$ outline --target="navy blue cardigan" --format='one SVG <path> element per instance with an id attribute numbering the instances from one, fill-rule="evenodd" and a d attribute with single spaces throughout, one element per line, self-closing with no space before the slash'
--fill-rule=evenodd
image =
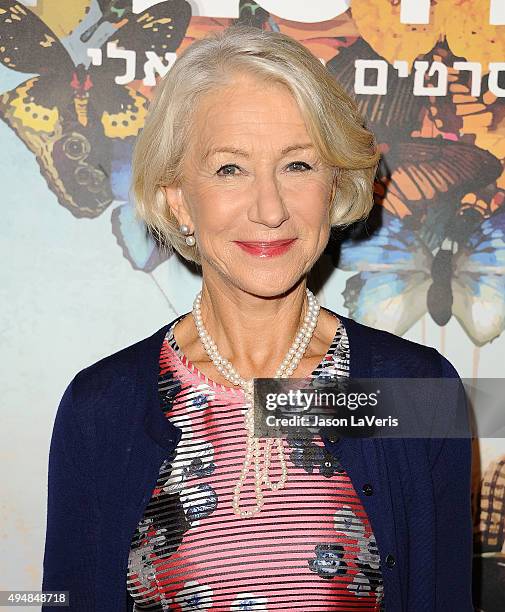
<path id="1" fill-rule="evenodd" d="M 49 453 L 47 520 L 42 590 L 70 590 L 70 610 L 77 612 L 131 612 L 134 603 L 126 588 L 127 564 L 131 540 L 155 486 L 160 467 L 180 440 L 181 430 L 167 420 L 160 407 L 158 393 L 159 356 L 167 325 L 150 336 L 78 372 L 65 390 L 55 418 Z M 368 514 L 377 542 L 383 572 L 385 612 L 472 611 L 471 588 L 472 530 L 470 493 L 471 439 L 450 437 L 433 439 L 361 438 L 323 439 L 325 446 L 343 463 Z M 346 329 L 350 347 L 350 377 L 459 377 L 452 364 L 434 349 L 364 325 L 338 314 Z M 445 401 L 435 409 L 445 411 L 451 421 L 462 403 Z M 48 604 L 43 610 L 62 609 Z"/>

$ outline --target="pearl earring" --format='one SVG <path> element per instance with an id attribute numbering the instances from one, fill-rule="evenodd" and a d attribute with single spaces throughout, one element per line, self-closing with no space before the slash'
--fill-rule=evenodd
<path id="1" fill-rule="evenodd" d="M 180 232 L 184 235 L 186 236 L 185 241 L 188 246 L 194 246 L 196 242 L 194 236 L 190 235 L 190 228 L 185 224 L 181 224 L 179 228 Z"/>

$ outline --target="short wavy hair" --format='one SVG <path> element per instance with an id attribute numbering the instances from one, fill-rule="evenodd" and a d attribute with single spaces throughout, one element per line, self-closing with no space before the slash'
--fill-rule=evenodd
<path id="1" fill-rule="evenodd" d="M 179 224 L 168 205 L 162 186 L 179 184 L 183 176 L 184 154 L 192 137 L 193 115 L 201 98 L 213 90 L 231 84 L 234 74 L 245 72 L 265 80 L 286 85 L 296 100 L 310 136 L 322 160 L 335 168 L 329 216 L 331 226 L 345 226 L 367 217 L 373 205 L 373 185 L 380 154 L 374 134 L 368 130 L 356 103 L 326 68 L 303 44 L 280 32 L 264 31 L 252 26 L 237 24 L 195 41 L 178 57 L 170 70 L 157 84 L 148 111 L 144 126 L 135 143 L 132 162 L 132 179 L 130 193 L 134 197 L 136 218 L 144 222 L 157 241 L 162 251 L 172 252 L 172 247 L 185 259 L 202 265 L 197 245 L 188 246 L 179 230 Z"/>

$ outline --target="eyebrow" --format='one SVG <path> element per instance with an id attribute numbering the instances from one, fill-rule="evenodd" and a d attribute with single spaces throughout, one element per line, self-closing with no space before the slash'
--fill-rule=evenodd
<path id="1" fill-rule="evenodd" d="M 204 161 L 214 154 L 219 153 L 229 153 L 242 156 L 249 159 L 249 153 L 243 150 L 233 147 L 224 146 L 222 147 L 214 147 L 210 149 L 204 154 L 203 159 Z M 296 144 L 290 145 L 286 147 L 281 151 L 281 155 L 284 156 L 293 151 L 302 150 L 312 149 L 315 147 L 310 143 L 306 143 L 302 144 Z"/>

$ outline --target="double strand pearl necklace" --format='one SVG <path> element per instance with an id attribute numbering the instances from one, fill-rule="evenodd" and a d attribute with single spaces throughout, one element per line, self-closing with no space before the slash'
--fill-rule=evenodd
<path id="1" fill-rule="evenodd" d="M 246 452 L 239 480 L 234 488 L 233 506 L 234 513 L 243 518 L 252 516 L 258 513 L 264 504 L 263 491 L 263 483 L 271 490 L 276 490 L 284 488 L 287 477 L 287 470 L 282 438 L 264 438 L 264 449 L 263 470 L 261 466 L 260 439 L 254 436 L 254 379 L 247 380 L 243 379 L 230 362 L 221 356 L 215 343 L 206 330 L 203 324 L 201 312 L 201 292 L 199 292 L 194 301 L 192 313 L 199 336 L 206 351 L 216 368 L 227 380 L 243 388 L 247 402 L 248 408 L 245 415 L 245 426 L 247 434 L 246 444 Z M 276 372 L 273 378 L 289 377 L 295 370 L 303 357 L 310 342 L 317 324 L 320 307 L 317 299 L 310 290 L 306 288 L 308 307 L 302 324 L 299 329 L 294 341 Z M 256 504 L 252 509 L 240 509 L 240 502 L 241 492 L 253 459 L 254 463 L 255 494 Z M 269 475 L 272 445 L 277 447 L 281 469 L 281 476 L 278 482 L 272 484 Z"/>

